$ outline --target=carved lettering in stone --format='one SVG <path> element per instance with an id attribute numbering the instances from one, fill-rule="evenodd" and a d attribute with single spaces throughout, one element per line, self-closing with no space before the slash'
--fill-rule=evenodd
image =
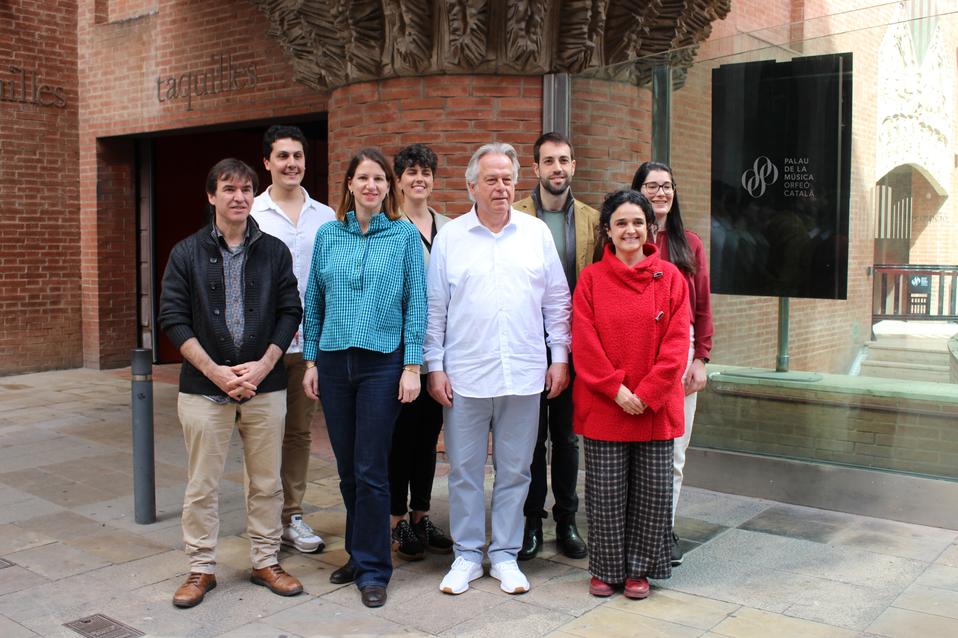
<path id="1" fill-rule="evenodd" d="M 468 68 L 479 66 L 485 59 L 487 50 L 489 11 L 489 0 L 446 0 L 449 21 L 449 52 L 450 62 L 457 66 Z"/>
<path id="2" fill-rule="evenodd" d="M 386 33 L 386 41 L 385 60 L 386 66 L 396 72 L 408 71 L 417 72 L 426 69 L 431 61 L 433 37 L 432 14 L 432 3 L 427 0 L 385 0 L 384 5 Z"/>
<path id="3" fill-rule="evenodd" d="M 507 58 L 518 70 L 533 70 L 540 67 L 543 47 L 546 14 L 549 4 L 544 0 L 513 0 L 507 3 L 508 9 L 506 24 L 506 52 Z"/>
<path id="4" fill-rule="evenodd" d="M 562 4 L 561 17 L 559 21 L 559 43 L 556 60 L 553 66 L 559 70 L 575 74 L 595 64 L 602 64 L 599 46 L 604 31 L 609 0 L 568 0 Z"/>

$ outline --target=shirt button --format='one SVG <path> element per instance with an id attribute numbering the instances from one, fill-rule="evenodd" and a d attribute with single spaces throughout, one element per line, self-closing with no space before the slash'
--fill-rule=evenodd
<path id="1" fill-rule="evenodd" d="M 217 316 L 220 315 L 220 310 L 218 309 L 214 309 L 213 312 L 213 314 Z"/>

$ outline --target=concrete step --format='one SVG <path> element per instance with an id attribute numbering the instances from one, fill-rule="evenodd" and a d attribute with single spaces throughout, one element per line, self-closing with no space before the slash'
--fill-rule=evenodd
<path id="1" fill-rule="evenodd" d="M 950 383 L 949 367 L 945 365 L 933 365 L 899 362 L 876 361 L 868 359 L 862 363 L 860 375 L 867 376 L 918 381 L 927 381 L 943 383 Z"/>
<path id="2" fill-rule="evenodd" d="M 867 343 L 867 360 L 872 361 L 897 362 L 939 366 L 947 366 L 949 362 L 949 355 L 946 343 L 941 345 L 929 343 L 920 345 L 901 345 L 896 343 L 876 342 Z"/>

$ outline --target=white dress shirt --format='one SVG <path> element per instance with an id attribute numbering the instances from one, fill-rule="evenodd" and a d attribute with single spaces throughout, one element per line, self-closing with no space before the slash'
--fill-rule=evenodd
<path id="1" fill-rule="evenodd" d="M 310 198 L 306 190 L 302 189 L 305 200 L 298 221 L 295 225 L 270 196 L 271 186 L 254 199 L 251 213 L 261 230 L 282 240 L 291 251 L 293 272 L 297 280 L 301 303 L 305 303 L 305 293 L 308 280 L 316 233 L 320 226 L 335 219 L 335 212 L 328 206 Z M 288 354 L 302 352 L 302 323 L 287 350 Z"/>
<path id="2" fill-rule="evenodd" d="M 462 396 L 477 398 L 537 394 L 543 392 L 547 363 L 545 347 L 549 345 L 554 363 L 567 363 L 570 343 L 571 302 L 569 288 L 551 233 L 543 221 L 512 209 L 508 223 L 498 234 L 481 225 L 474 207 L 470 212 L 446 224 L 434 239 L 428 273 L 428 324 L 424 346 L 424 360 L 430 371 L 446 371 L 453 391 Z"/>

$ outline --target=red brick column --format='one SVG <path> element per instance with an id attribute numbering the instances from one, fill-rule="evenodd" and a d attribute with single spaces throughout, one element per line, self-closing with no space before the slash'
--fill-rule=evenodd
<path id="1" fill-rule="evenodd" d="M 378 146 L 389 158 L 403 146 L 414 143 L 426 143 L 438 154 L 439 164 L 432 204 L 441 212 L 457 216 L 470 208 L 463 172 L 474 150 L 486 142 L 497 141 L 510 143 L 516 148 L 522 165 L 516 197 L 523 196 L 535 184 L 532 169 L 532 144 L 541 132 L 542 104 L 542 76 L 463 76 L 403 78 L 354 84 L 333 90 L 329 104 L 329 203 L 334 209 L 339 205 L 342 183 L 349 160 L 360 149 L 367 146 Z"/>

